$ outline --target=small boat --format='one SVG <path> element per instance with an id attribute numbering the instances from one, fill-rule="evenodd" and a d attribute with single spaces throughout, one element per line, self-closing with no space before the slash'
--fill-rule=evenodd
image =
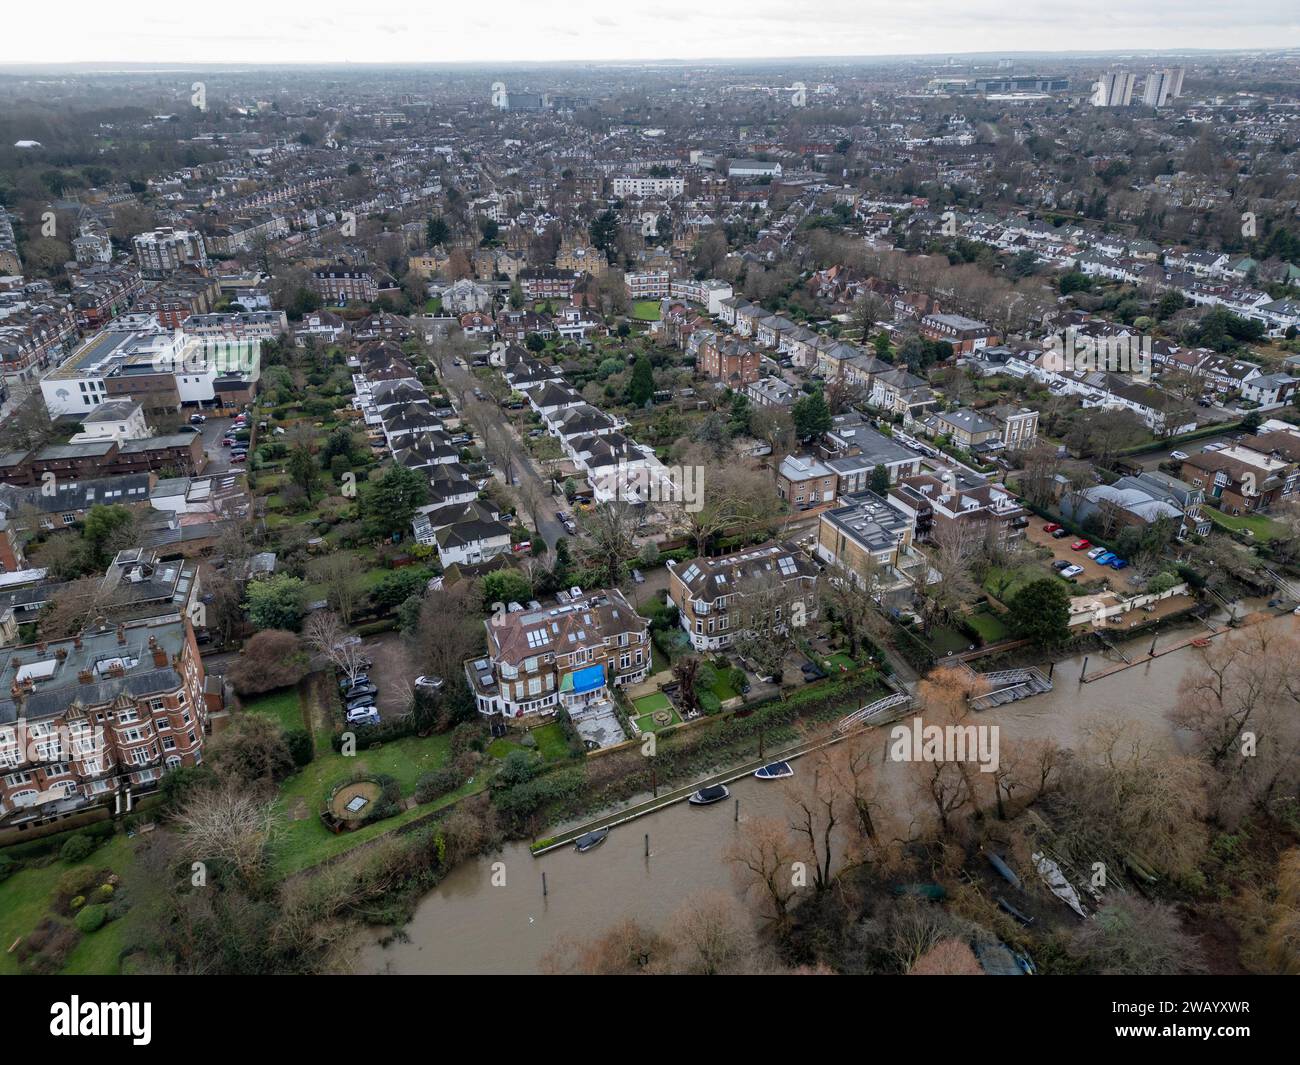
<path id="1" fill-rule="evenodd" d="M 603 828 L 579 836 L 574 841 L 576 850 L 581 853 L 591 850 L 603 843 L 610 832 L 610 828 Z"/>
<path id="2" fill-rule="evenodd" d="M 1191 646 L 1198 648 L 1204 648 L 1210 646 L 1210 639 L 1202 637 L 1191 640 Z"/>
<path id="3" fill-rule="evenodd" d="M 760 779 L 780 779 L 794 776 L 792 767 L 786 761 L 778 761 L 762 767 L 754 772 L 753 776 Z"/>
<path id="4" fill-rule="evenodd" d="M 724 800 L 729 797 L 729 789 L 724 785 L 719 784 L 700 789 L 688 798 L 688 802 L 693 805 L 709 805 Z"/>

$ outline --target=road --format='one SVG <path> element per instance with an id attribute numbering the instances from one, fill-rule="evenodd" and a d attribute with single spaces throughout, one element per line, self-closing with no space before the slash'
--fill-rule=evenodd
<path id="1" fill-rule="evenodd" d="M 570 535 L 556 519 L 554 515 L 555 510 L 566 509 L 565 503 L 552 495 L 548 479 L 544 478 L 521 440 L 514 456 L 512 472 L 521 481 L 530 480 L 549 502 L 538 516 L 539 530 L 549 550 L 553 550 L 558 539 Z M 441 375 L 453 395 L 465 394 L 479 383 L 467 367 L 459 367 L 448 361 Z M 486 416 L 493 419 L 494 424 L 518 438 L 504 413 L 500 408 L 489 403 L 484 405 Z M 473 428 L 482 430 L 478 425 Z"/>

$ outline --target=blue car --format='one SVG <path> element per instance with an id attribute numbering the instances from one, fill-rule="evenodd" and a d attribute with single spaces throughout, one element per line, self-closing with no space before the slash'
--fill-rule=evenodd
<path id="1" fill-rule="evenodd" d="M 1114 557 L 1108 564 L 1112 568 L 1116 570 L 1120 570 L 1126 567 L 1128 563 L 1124 558 Z"/>
<path id="2" fill-rule="evenodd" d="M 1097 557 L 1094 561 L 1099 565 L 1109 565 L 1117 556 L 1112 552 L 1107 551 Z"/>

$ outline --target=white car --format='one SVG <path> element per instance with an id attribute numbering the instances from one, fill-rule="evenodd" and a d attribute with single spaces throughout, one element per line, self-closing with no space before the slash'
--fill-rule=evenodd
<path id="1" fill-rule="evenodd" d="M 1084 572 L 1083 567 L 1076 564 L 1071 564 L 1060 571 L 1061 576 L 1065 578 L 1072 578 Z"/>
<path id="2" fill-rule="evenodd" d="M 1087 552 L 1087 557 L 1094 560 L 1106 552 L 1107 549 L 1103 547 L 1095 547 Z"/>
<path id="3" fill-rule="evenodd" d="M 421 675 L 416 678 L 414 683 L 416 687 L 430 691 L 435 691 L 439 690 L 444 686 L 444 682 L 443 678 L 432 675 Z"/>
<path id="4" fill-rule="evenodd" d="M 1182 461 L 1190 457 L 1187 453 L 1180 450 L 1174 450 L 1170 452 L 1170 458 L 1175 460 Z"/>
<path id="5" fill-rule="evenodd" d="M 346 719 L 349 724 L 356 724 L 377 725 L 381 723 L 380 715 L 374 706 L 359 707 L 347 712 Z"/>

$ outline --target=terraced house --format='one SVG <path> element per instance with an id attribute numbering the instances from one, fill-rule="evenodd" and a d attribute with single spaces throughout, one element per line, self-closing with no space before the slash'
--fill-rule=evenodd
<path id="1" fill-rule="evenodd" d="M 647 677 L 652 659 L 647 624 L 618 589 L 590 592 L 577 588 L 559 592 L 552 607 L 533 600 L 526 607 L 516 603 L 485 621 L 487 656 L 466 661 L 465 670 L 480 713 L 514 719 L 553 714 L 560 708 L 577 713 L 610 701 L 609 689 L 638 683 Z"/>

